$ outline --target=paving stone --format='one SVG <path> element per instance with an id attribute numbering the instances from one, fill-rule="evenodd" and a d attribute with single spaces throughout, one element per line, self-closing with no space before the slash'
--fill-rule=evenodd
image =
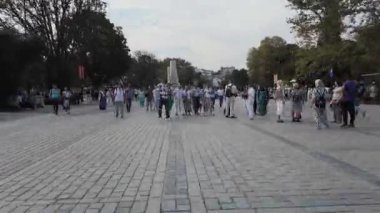
<path id="1" fill-rule="evenodd" d="M 147 206 L 146 213 L 158 213 L 160 212 L 161 200 L 157 198 L 152 198 L 148 200 L 148 204 Z"/>
<path id="2" fill-rule="evenodd" d="M 144 213 L 147 205 L 147 202 L 145 201 L 135 201 L 133 205 L 130 212 L 133 213 Z"/>
<path id="3" fill-rule="evenodd" d="M 116 213 L 129 213 L 130 212 L 130 208 L 126 208 L 118 207 L 115 212 Z"/>
<path id="4" fill-rule="evenodd" d="M 108 203 L 104 204 L 104 205 L 100 212 L 103 213 L 111 213 L 115 212 L 116 209 L 118 204 L 116 203 Z"/>
<path id="5" fill-rule="evenodd" d="M 162 211 L 175 211 L 176 209 L 176 205 L 175 200 L 163 200 L 161 203 L 161 207 Z"/>
<path id="6" fill-rule="evenodd" d="M 205 204 L 207 209 L 210 210 L 220 209 L 221 208 L 217 199 L 205 199 Z"/>
<path id="7" fill-rule="evenodd" d="M 306 113 L 303 125 L 288 124 L 280 125 L 274 122 L 271 113 L 266 117 L 258 117 L 251 123 L 242 116 L 233 121 L 222 117 L 220 113 L 213 117 L 194 117 L 166 122 L 156 119 L 150 114 L 138 109 L 124 120 L 115 120 L 112 111 L 100 113 L 95 106 L 83 107 L 83 114 L 74 112 L 69 116 L 57 116 L 45 115 L 9 122 L 0 122 L 0 212 L 44 212 L 70 212 L 98 212 L 102 211 L 137 212 L 210 212 L 301 212 L 380 212 L 380 188 L 379 184 L 380 167 L 374 162 L 378 162 L 378 139 L 376 122 L 372 128 L 343 131 L 335 129 L 316 133 Z M 237 113 L 244 114 L 239 110 L 244 109 L 241 101 L 237 103 Z M 363 134 L 362 130 L 375 133 Z"/>

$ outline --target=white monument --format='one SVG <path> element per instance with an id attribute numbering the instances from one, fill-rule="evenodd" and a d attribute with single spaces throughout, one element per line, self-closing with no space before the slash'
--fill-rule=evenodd
<path id="1" fill-rule="evenodd" d="M 170 66 L 168 68 L 168 83 L 174 85 L 179 85 L 179 81 L 177 69 L 176 65 L 176 61 L 175 60 L 171 60 L 170 62 Z"/>

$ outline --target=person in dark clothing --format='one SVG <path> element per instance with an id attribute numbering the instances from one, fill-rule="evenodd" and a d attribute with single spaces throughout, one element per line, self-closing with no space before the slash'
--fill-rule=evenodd
<path id="1" fill-rule="evenodd" d="M 349 75 L 348 76 L 348 80 L 344 83 L 343 88 L 342 112 L 343 116 L 343 123 L 341 127 L 343 128 L 347 127 L 352 127 L 351 128 L 355 127 L 355 101 L 357 93 L 357 85 L 355 81 L 351 79 Z M 350 125 L 348 126 L 348 113 L 350 116 Z"/>
<path id="2" fill-rule="evenodd" d="M 258 88 L 256 85 L 254 88 L 256 92 L 255 93 L 254 101 L 253 108 L 254 115 L 258 114 L 256 113 L 257 111 L 257 104 L 258 92 Z"/>
<path id="3" fill-rule="evenodd" d="M 127 113 L 130 113 L 132 104 L 132 100 L 133 100 L 135 94 L 135 90 L 133 89 L 131 85 L 129 85 L 126 92 L 126 105 Z"/>
<path id="4" fill-rule="evenodd" d="M 162 109 L 164 105 L 165 107 L 166 119 L 170 119 L 169 102 L 169 91 L 167 87 L 162 85 L 161 85 L 159 90 L 160 92 L 160 100 L 159 104 L 158 117 L 161 118 L 162 116 Z"/>
<path id="5" fill-rule="evenodd" d="M 153 91 L 151 87 L 152 86 L 149 86 L 145 93 L 146 103 L 147 101 L 146 106 L 146 111 L 152 111 L 153 109 Z"/>

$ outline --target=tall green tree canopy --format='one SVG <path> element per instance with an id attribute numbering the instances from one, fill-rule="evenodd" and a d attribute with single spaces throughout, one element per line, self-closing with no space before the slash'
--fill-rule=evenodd
<path id="1" fill-rule="evenodd" d="M 41 37 L 45 43 L 48 52 L 47 55 L 56 56 L 67 55 L 70 43 L 67 41 L 68 31 L 67 22 L 76 14 L 80 13 L 85 10 L 88 10 L 100 12 L 104 12 L 106 4 L 100 0 L 3 0 L 3 7 L 0 7 L 0 24 L 4 26 L 14 26 L 19 29 L 32 35 Z"/>
<path id="2" fill-rule="evenodd" d="M 292 0 L 288 0 L 290 8 L 297 12 L 296 16 L 287 21 L 293 25 L 293 29 L 297 34 L 297 36 L 303 39 L 304 43 L 309 45 L 316 44 L 320 45 L 327 44 L 332 44 L 341 41 L 341 35 L 348 30 L 357 28 L 361 26 L 376 22 L 380 16 L 380 5 L 379 1 L 369 0 Z"/>
<path id="3" fill-rule="evenodd" d="M 41 42 L 37 38 L 33 37 L 24 37 L 20 35 L 13 31 L 6 31 L 2 30 L 0 33 L 0 77 L 0 85 L 2 85 L 0 89 L 0 106 L 5 104 L 8 97 L 16 92 L 18 88 L 24 84 L 23 80 L 28 80 L 24 77 L 32 77 L 31 75 L 25 72 L 27 67 L 36 62 L 42 60 L 40 56 L 43 49 Z"/>
<path id="4" fill-rule="evenodd" d="M 294 30 L 304 45 L 304 48 L 298 52 L 296 66 L 298 75 L 307 76 L 327 76 L 327 73 L 332 69 L 337 76 L 343 76 L 345 72 L 349 71 L 358 76 L 365 71 L 363 69 L 375 70 L 375 63 L 369 66 L 368 62 L 375 59 L 368 53 L 369 49 L 362 45 L 366 37 L 366 29 L 370 29 L 379 23 L 380 12 L 380 1 L 366 0 L 288 0 L 290 7 L 297 12 L 296 16 L 288 20 L 292 25 Z M 359 32 L 359 37 L 363 39 L 357 43 L 352 35 Z M 351 40 L 345 40 L 344 37 L 351 37 Z"/>
<path id="5" fill-rule="evenodd" d="M 160 62 L 159 61 L 154 54 L 144 51 L 136 51 L 132 60 L 132 64 L 127 74 L 127 81 L 136 87 L 146 87 L 154 85 L 158 83 L 159 83 L 160 66 Z"/>
<path id="6" fill-rule="evenodd" d="M 97 85 L 114 78 L 127 71 L 129 60 L 128 52 L 130 51 L 126 45 L 126 40 L 122 32 L 121 28 L 115 27 L 105 16 L 106 3 L 101 0 L 1 0 L 0 11 L 0 27 L 8 28 L 13 27 L 25 34 L 40 38 L 44 45 L 44 50 L 42 54 L 46 57 L 46 82 L 50 83 L 54 82 L 61 86 L 70 85 L 74 79 L 77 79 L 76 71 L 79 64 L 85 63 L 88 76 L 93 84 Z"/>
<path id="7" fill-rule="evenodd" d="M 273 86 L 273 75 L 278 74 L 280 78 L 285 79 L 289 79 L 293 77 L 295 73 L 295 57 L 298 50 L 299 49 L 297 45 L 287 44 L 285 40 L 277 36 L 272 37 L 268 37 L 263 40 L 258 48 L 251 48 L 248 54 L 247 59 L 247 66 L 249 71 L 249 75 L 252 83 L 256 83 L 260 84 L 264 86 Z"/>
<path id="8" fill-rule="evenodd" d="M 77 56 L 77 64 L 86 64 L 86 73 L 93 83 L 93 84 L 98 86 L 123 75 L 127 70 L 130 62 L 129 49 L 121 28 L 115 26 L 106 17 L 104 13 L 86 10 L 75 15 L 69 22 L 69 32 L 68 41 L 70 41 L 70 50 L 72 54 Z"/>
<path id="9" fill-rule="evenodd" d="M 243 90 L 249 83 L 249 81 L 248 70 L 244 69 L 240 69 L 242 70 L 234 70 L 231 74 L 226 76 L 225 81 L 226 82 L 231 82 L 235 84 L 239 90 Z"/>

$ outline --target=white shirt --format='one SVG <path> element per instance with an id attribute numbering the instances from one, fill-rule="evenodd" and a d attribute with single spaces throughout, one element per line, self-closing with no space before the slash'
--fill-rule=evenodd
<path id="1" fill-rule="evenodd" d="M 210 98 L 209 90 L 206 88 L 204 91 L 205 96 L 206 98 Z"/>
<path id="2" fill-rule="evenodd" d="M 124 102 L 124 89 L 120 88 L 116 88 L 118 89 L 115 89 L 115 102 Z"/>
<path id="3" fill-rule="evenodd" d="M 217 92 L 218 96 L 223 96 L 224 95 L 224 91 L 221 89 L 220 88 Z"/>
<path id="4" fill-rule="evenodd" d="M 238 90 L 236 86 L 234 84 L 231 88 L 231 91 L 233 95 L 237 95 L 238 94 Z"/>
<path id="5" fill-rule="evenodd" d="M 178 99 L 182 99 L 183 93 L 184 92 L 180 89 L 178 88 L 177 87 L 174 91 L 175 98 Z"/>
<path id="6" fill-rule="evenodd" d="M 254 100 L 255 96 L 255 89 L 252 87 L 251 86 L 248 90 L 248 98 Z"/>

